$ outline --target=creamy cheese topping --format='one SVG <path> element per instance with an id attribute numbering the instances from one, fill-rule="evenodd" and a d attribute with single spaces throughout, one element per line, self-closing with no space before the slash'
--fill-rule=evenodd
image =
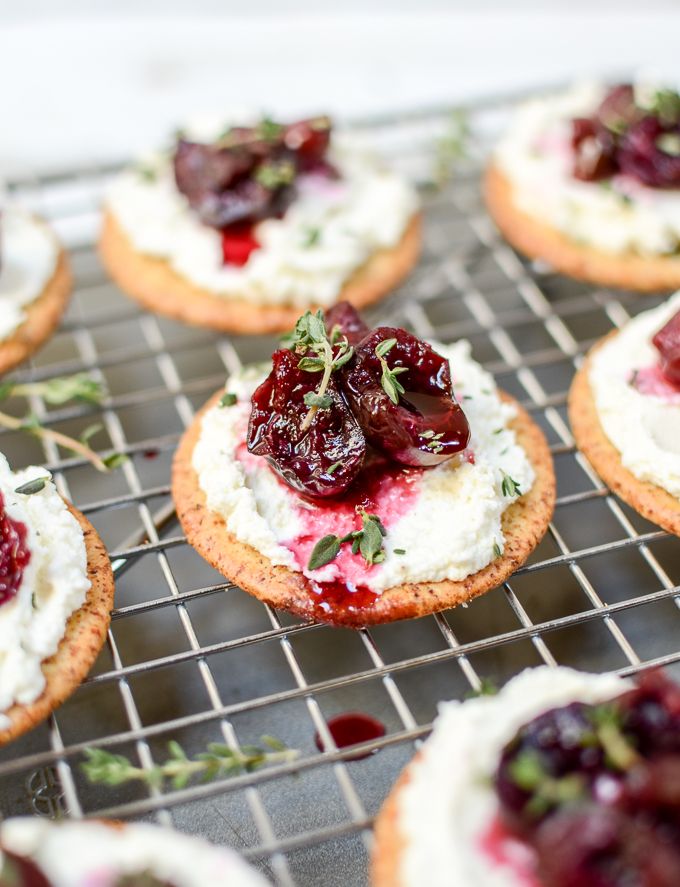
<path id="1" fill-rule="evenodd" d="M 113 887 L 118 877 L 150 871 L 158 878 L 170 882 L 176 887 L 264 887 L 268 883 L 232 851 L 174 831 L 143 823 L 127 824 L 122 827 L 112 827 L 99 822 L 66 822 L 56 824 L 36 817 L 11 819 L 0 825 L 0 839 L 8 851 L 33 859 L 44 872 L 54 887 Z"/>
<path id="2" fill-rule="evenodd" d="M 84 603 L 90 584 L 87 574 L 87 556 L 82 530 L 51 482 L 46 483 L 42 491 L 29 495 L 15 493 L 16 488 L 37 477 L 49 476 L 44 468 L 30 467 L 17 472 L 11 472 L 5 457 L 0 454 L 0 487 L 8 517 L 25 525 L 30 558 L 17 593 L 14 597 L 0 606 L 0 729 L 9 725 L 2 713 L 15 703 L 26 704 L 33 702 L 43 691 L 46 682 L 40 664 L 55 652 L 64 634 L 66 623 L 71 614 Z"/>
<path id="3" fill-rule="evenodd" d="M 342 177 L 337 181 L 313 174 L 298 178 L 298 196 L 282 219 L 269 219 L 258 224 L 254 232 L 261 247 L 253 252 L 243 267 L 223 264 L 220 232 L 202 224 L 176 186 L 170 156 L 158 155 L 149 160 L 154 173 L 130 169 L 118 177 L 108 191 L 107 206 L 138 252 L 166 260 L 178 274 L 200 287 L 218 295 L 264 305 L 287 305 L 305 308 L 312 304 L 333 305 L 344 283 L 378 250 L 396 247 L 417 207 L 415 190 L 397 175 L 384 168 L 374 157 L 335 136 L 328 157 Z M 208 132 L 204 125 L 194 137 L 212 141 L 225 127 L 221 125 Z"/>
<path id="4" fill-rule="evenodd" d="M 228 389 L 240 398 L 236 406 L 210 409 L 202 421 L 201 432 L 192 460 L 209 509 L 220 514 L 237 539 L 255 548 L 273 562 L 301 572 L 317 581 L 350 580 L 377 592 L 401 583 L 462 579 L 489 564 L 504 546 L 501 516 L 516 497 L 502 494 L 503 479 L 509 475 L 525 493 L 533 486 L 534 472 L 524 450 L 517 444 L 515 433 L 507 427 L 515 412 L 513 407 L 501 402 L 492 377 L 471 358 L 469 342 L 461 341 L 453 345 L 435 345 L 436 350 L 450 361 L 455 390 L 471 427 L 470 460 L 450 460 L 434 468 L 417 472 L 408 510 L 388 526 L 385 561 L 368 569 L 360 555 L 352 557 L 348 552 L 320 570 L 309 573 L 293 552 L 295 539 L 308 526 L 314 526 L 315 504 L 303 499 L 276 477 L 263 458 L 245 454 L 245 439 L 252 392 L 270 369 L 253 368 L 229 380 Z"/>
<path id="5" fill-rule="evenodd" d="M 591 116 L 607 92 L 603 85 L 587 84 L 575 87 L 564 94 L 534 99 L 522 105 L 495 152 L 495 162 L 512 183 L 514 200 L 519 208 L 561 231 L 574 240 L 617 254 L 632 252 L 648 255 L 675 253 L 680 243 L 680 194 L 678 190 L 649 188 L 629 176 L 619 175 L 602 182 L 581 182 L 572 176 L 571 118 Z M 650 92 L 649 87 L 638 87 L 635 92 L 643 103 Z"/>
<path id="6" fill-rule="evenodd" d="M 499 865 L 482 851 L 483 838 L 497 813 L 498 804 L 491 782 L 502 749 L 522 725 L 547 710 L 574 702 L 596 703 L 615 697 L 631 684 L 613 676 L 588 674 L 568 669 L 543 666 L 525 671 L 510 681 L 498 695 L 441 704 L 433 732 L 410 767 L 411 778 L 398 796 L 398 828 L 406 840 L 401 869 L 401 884 L 405 887 L 451 887 L 453 872 L 456 887 L 522 887 L 523 882 L 508 865 Z"/>
<path id="7" fill-rule="evenodd" d="M 657 396 L 651 393 L 643 393 L 631 384 L 636 371 L 644 371 L 657 365 L 660 356 L 650 340 L 680 308 L 680 292 L 672 298 L 655 309 L 641 313 L 633 319 L 615 336 L 595 352 L 589 375 L 589 380 L 599 418 L 606 435 L 620 453 L 622 464 L 638 479 L 656 484 L 680 499 L 680 397 L 670 398 L 662 392 Z"/>
<path id="8" fill-rule="evenodd" d="M 9 337 L 26 319 L 25 308 L 41 295 L 54 273 L 59 253 L 59 247 L 56 238 L 47 225 L 35 217 L 15 207 L 6 206 L 0 216 L 0 341 Z"/>

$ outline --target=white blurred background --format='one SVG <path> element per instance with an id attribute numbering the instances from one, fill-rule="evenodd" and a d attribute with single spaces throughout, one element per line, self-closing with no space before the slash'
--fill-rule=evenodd
<path id="1" fill-rule="evenodd" d="M 244 105 L 282 115 L 324 110 L 345 117 L 445 103 L 598 74 L 613 76 L 641 68 L 677 79 L 680 5 L 672 0 L 628 3 L 623 0 L 475 0 L 419 0 L 396 2 L 349 0 L 333 5 L 311 0 L 184 0 L 94 2 L 90 0 L 0 0 L 0 104 L 3 124 L 0 142 L 0 177 L 123 158 L 156 142 L 192 112 Z"/>

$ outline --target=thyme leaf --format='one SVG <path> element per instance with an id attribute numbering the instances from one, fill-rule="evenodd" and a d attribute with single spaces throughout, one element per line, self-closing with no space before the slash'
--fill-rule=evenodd
<path id="1" fill-rule="evenodd" d="M 501 486 L 502 494 L 506 497 L 513 497 L 521 495 L 521 490 L 519 485 L 511 476 L 504 472 Z"/>
<path id="2" fill-rule="evenodd" d="M 47 482 L 48 482 L 52 479 L 49 475 L 44 475 L 30 480 L 16 488 L 14 492 L 23 495 L 32 495 L 43 490 Z"/>
<path id="3" fill-rule="evenodd" d="M 401 385 L 396 376 L 407 371 L 407 367 L 397 367 L 391 368 L 387 362 L 386 356 L 389 352 L 397 343 L 395 337 L 381 341 L 375 348 L 375 355 L 379 359 L 381 367 L 381 384 L 385 392 L 394 404 L 398 404 L 400 395 L 405 393 L 405 388 Z"/>
<path id="4" fill-rule="evenodd" d="M 223 408 L 235 405 L 237 402 L 237 396 L 232 392 L 226 392 L 220 399 L 219 403 L 219 407 Z"/>

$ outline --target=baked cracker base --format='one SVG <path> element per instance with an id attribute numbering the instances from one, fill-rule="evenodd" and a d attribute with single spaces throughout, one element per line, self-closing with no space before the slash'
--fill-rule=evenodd
<path id="1" fill-rule="evenodd" d="M 370 887 L 403 887 L 401 872 L 403 854 L 408 842 L 399 830 L 400 816 L 401 793 L 412 777 L 412 769 L 420 753 L 418 753 L 402 772 L 382 806 L 374 823 L 374 841 L 370 864 Z"/>
<path id="2" fill-rule="evenodd" d="M 72 278 L 68 260 L 65 251 L 60 251 L 54 274 L 39 297 L 26 307 L 26 319 L 10 337 L 0 341 L 0 374 L 5 373 L 24 361 L 35 352 L 49 339 L 57 327 L 68 304 L 72 288 Z"/>
<path id="3" fill-rule="evenodd" d="M 515 404 L 518 414 L 511 424 L 516 432 L 518 441 L 527 453 L 536 473 L 533 488 L 505 511 L 502 524 L 506 542 L 504 554 L 483 569 L 463 580 L 399 584 L 384 591 L 370 607 L 355 612 L 343 611 L 330 618 L 319 610 L 319 597 L 303 574 L 272 563 L 254 548 L 237 540 L 227 529 L 223 518 L 206 508 L 206 501 L 191 463 L 192 454 L 200 434 L 202 415 L 217 402 L 223 392 L 218 392 L 200 412 L 181 440 L 173 465 L 172 490 L 179 520 L 190 544 L 216 569 L 236 585 L 271 606 L 292 612 L 299 616 L 354 628 L 362 626 L 422 616 L 458 605 L 498 586 L 523 564 L 545 533 L 553 512 L 555 499 L 555 480 L 551 455 L 543 433 L 522 408 L 508 395 L 502 394 L 504 401 Z"/>
<path id="4" fill-rule="evenodd" d="M 219 331 L 243 334 L 264 334 L 289 331 L 303 311 L 299 307 L 254 305 L 236 294 L 232 297 L 220 296 L 196 286 L 175 272 L 167 261 L 137 252 L 112 213 L 106 212 L 99 242 L 99 252 L 103 263 L 112 278 L 124 292 L 150 310 L 189 324 L 207 327 Z M 338 296 L 337 301 L 346 300 L 361 309 L 381 299 L 405 278 L 417 261 L 421 245 L 421 218 L 419 214 L 411 219 L 399 244 L 394 249 L 379 251 L 349 279 Z"/>
<path id="5" fill-rule="evenodd" d="M 106 639 L 114 597 L 114 582 L 112 569 L 105 547 L 94 528 L 84 516 L 69 504 L 69 510 L 78 521 L 83 531 L 87 554 L 88 574 L 91 584 L 84 604 L 72 614 L 67 623 L 65 634 L 55 654 L 42 663 L 42 670 L 46 678 L 46 685 L 41 695 L 32 703 L 25 705 L 16 704 L 2 713 L 11 720 L 10 726 L 0 732 L 0 746 L 6 744 L 39 724 L 70 695 L 83 681 L 97 657 Z"/>
<path id="6" fill-rule="evenodd" d="M 568 397 L 569 418 L 578 449 L 585 454 L 591 464 L 608 487 L 641 515 L 671 533 L 680 536 L 680 501 L 662 488 L 654 484 L 640 480 L 622 465 L 620 453 L 608 439 L 600 422 L 588 377 L 592 364 L 593 353 L 618 333 L 614 330 L 592 349 L 573 380 Z"/>
<path id="7" fill-rule="evenodd" d="M 544 260 L 556 270 L 574 278 L 602 286 L 608 286 L 648 293 L 680 288 L 680 255 L 662 256 L 645 256 L 634 254 L 618 254 L 608 253 L 570 239 L 561 232 L 519 209 L 514 202 L 512 184 L 498 168 L 489 165 L 484 182 L 484 194 L 487 207 L 498 228 L 511 245 L 530 258 Z"/>

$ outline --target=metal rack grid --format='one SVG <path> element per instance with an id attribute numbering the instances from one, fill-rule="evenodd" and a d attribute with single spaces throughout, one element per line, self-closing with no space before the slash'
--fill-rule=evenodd
<path id="1" fill-rule="evenodd" d="M 651 665 L 680 662 L 680 561 L 677 542 L 610 495 L 573 444 L 565 412 L 566 392 L 576 364 L 594 340 L 660 299 L 587 287 L 525 262 L 498 238 L 480 203 L 479 171 L 483 154 L 514 102 L 496 99 L 470 108 L 472 157 L 440 191 L 424 188 L 426 238 L 423 258 L 408 283 L 370 315 L 444 341 L 469 337 L 475 357 L 496 375 L 499 385 L 520 399 L 547 434 L 556 463 L 558 495 L 554 524 L 530 561 L 503 586 L 466 606 L 419 620 L 354 632 L 305 623 L 261 604 L 224 581 L 187 546 L 177 526 L 169 494 L 169 469 L 174 446 L 200 405 L 240 363 L 269 357 L 273 341 L 265 337 L 228 338 L 181 326 L 138 310 L 102 274 L 93 248 L 101 190 L 114 168 L 82 170 L 13 183 L 11 189 L 24 203 L 50 218 L 70 247 L 78 286 L 65 325 L 28 368 L 15 374 L 21 381 L 86 370 L 105 381 L 110 394 L 100 408 L 69 406 L 51 410 L 36 396 L 29 407 L 47 424 L 76 435 L 95 420 L 106 429 L 94 442 L 131 456 L 118 472 L 103 476 L 67 453 L 12 432 L 1 433 L 0 446 L 16 467 L 41 461 L 53 471 L 59 488 L 93 521 L 109 547 L 117 576 L 117 598 L 108 643 L 90 677 L 47 723 L 0 752 L 0 808 L 5 816 L 21 814 L 154 818 L 236 847 L 280 885 L 364 884 L 372 817 L 418 741 L 428 733 L 439 699 L 460 697 L 488 678 L 500 684 L 525 666 L 545 663 L 630 674 Z M 90 787 L 78 767 L 84 747 L 93 745 L 132 755 L 144 768 L 163 758 L 166 741 L 177 738 L 191 754 L 210 742 L 251 743 L 262 733 L 274 734 L 302 752 L 297 762 L 179 790 Z M 451 109 L 433 109 L 408 117 L 367 121 L 355 130 L 421 181 L 429 177 L 440 137 L 446 134 Z M 334 746 L 325 721 L 333 714 L 359 708 L 386 723 L 386 737 L 361 748 L 375 753 L 361 760 Z"/>

